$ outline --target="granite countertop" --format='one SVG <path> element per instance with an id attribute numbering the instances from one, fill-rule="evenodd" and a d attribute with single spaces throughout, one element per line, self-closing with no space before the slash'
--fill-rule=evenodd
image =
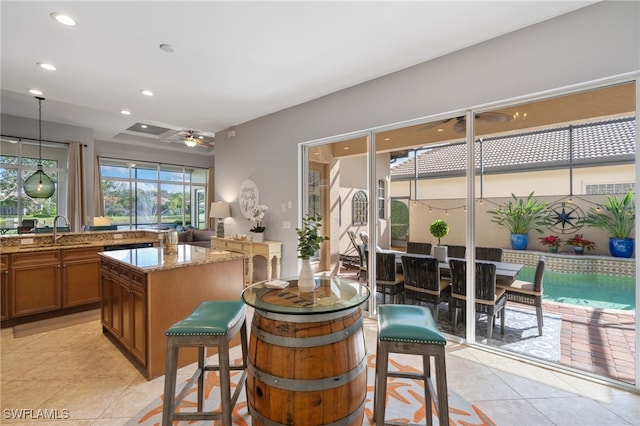
<path id="1" fill-rule="evenodd" d="M 101 247 L 112 245 L 130 244 L 139 243 L 158 243 L 163 234 L 161 231 L 107 231 L 103 232 L 59 233 L 60 240 L 54 245 L 51 234 L 25 234 L 6 236 L 0 237 L 0 253 L 5 254 L 23 253 L 62 249 Z"/>
<path id="2" fill-rule="evenodd" d="M 104 258 L 117 261 L 145 273 L 173 269 L 183 267 L 229 261 L 246 258 L 245 254 L 226 251 L 216 250 L 203 247 L 186 244 L 182 244 L 172 248 L 167 246 L 161 247 L 154 247 L 135 249 L 118 250 L 100 253 Z"/>

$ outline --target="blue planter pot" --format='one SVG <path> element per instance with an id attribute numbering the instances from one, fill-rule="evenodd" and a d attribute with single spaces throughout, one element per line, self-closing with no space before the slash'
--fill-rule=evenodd
<path id="1" fill-rule="evenodd" d="M 511 234 L 511 248 L 515 250 L 526 250 L 528 245 L 528 234 Z"/>
<path id="2" fill-rule="evenodd" d="M 634 248 L 634 239 L 625 239 L 609 238 L 609 249 L 612 256 L 615 257 L 630 258 L 633 256 Z"/>

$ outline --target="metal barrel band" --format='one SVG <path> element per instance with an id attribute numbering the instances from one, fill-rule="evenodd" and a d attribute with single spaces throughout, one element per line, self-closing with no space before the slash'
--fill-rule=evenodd
<path id="1" fill-rule="evenodd" d="M 361 316 L 358 320 L 348 327 L 335 333 L 327 334 L 314 337 L 290 337 L 280 336 L 265 332 L 264 330 L 259 329 L 253 324 L 251 328 L 251 334 L 259 340 L 274 346 L 293 348 L 308 348 L 322 346 L 339 342 L 357 333 L 357 331 L 362 329 L 363 323 L 363 319 Z"/>
<path id="2" fill-rule="evenodd" d="M 257 309 L 256 312 L 263 317 L 271 320 L 295 323 L 303 323 L 316 322 L 329 321 L 342 318 L 356 311 L 361 307 L 355 307 L 335 312 L 331 312 L 324 314 L 304 315 L 275 313 Z"/>
<path id="3" fill-rule="evenodd" d="M 357 366 L 342 374 L 330 377 L 319 379 L 291 379 L 274 376 L 260 370 L 256 370 L 252 364 L 248 364 L 248 372 L 257 380 L 271 387 L 289 391 L 319 391 L 331 389 L 350 383 L 354 380 L 361 374 L 366 371 L 368 357 L 364 356 Z"/>

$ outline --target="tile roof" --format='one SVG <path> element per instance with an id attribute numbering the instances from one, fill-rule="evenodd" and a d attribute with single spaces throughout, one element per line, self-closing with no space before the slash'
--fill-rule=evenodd
<path id="1" fill-rule="evenodd" d="M 568 167 L 570 163 L 569 147 L 573 144 L 573 166 L 599 165 L 635 161 L 636 140 L 634 116 L 569 126 L 558 127 L 523 133 L 515 133 L 502 136 L 485 138 L 476 142 L 476 163 L 479 167 L 481 158 L 485 173 L 502 172 Z M 464 142 L 455 142 L 450 145 L 428 149 L 417 155 L 419 177 L 441 177 L 466 174 L 466 146 Z M 405 180 L 414 178 L 414 157 L 391 167 L 391 180 Z"/>

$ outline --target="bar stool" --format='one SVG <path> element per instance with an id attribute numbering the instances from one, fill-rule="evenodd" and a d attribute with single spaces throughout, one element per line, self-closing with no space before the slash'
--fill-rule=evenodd
<path id="1" fill-rule="evenodd" d="M 246 378 L 247 358 L 248 351 L 245 306 L 241 301 L 210 301 L 202 303 L 186 318 L 174 324 L 166 330 L 167 344 L 164 396 L 162 424 L 166 426 L 172 425 L 174 420 L 197 420 L 222 419 L 223 426 L 232 426 L 231 414 Z M 198 347 L 198 368 L 177 397 L 175 397 L 178 353 L 180 347 Z M 221 411 L 203 412 L 204 392 L 204 377 L 206 371 L 219 371 L 220 379 Z M 194 384 L 198 380 L 197 412 L 180 413 L 175 411 Z M 229 343 L 237 334 L 239 330 L 241 335 L 242 357 L 242 365 L 230 365 L 229 352 Z M 206 347 L 218 346 L 218 365 L 206 365 Z M 230 370 L 243 370 L 242 375 L 233 395 L 231 395 Z"/>
<path id="2" fill-rule="evenodd" d="M 388 425 L 385 421 L 385 412 L 387 381 L 388 377 L 395 377 L 411 379 L 419 379 L 424 381 L 426 417 L 427 425 L 432 425 L 432 398 L 435 405 L 440 425 L 449 425 L 448 397 L 446 373 L 445 350 L 446 340 L 438 329 L 429 309 L 421 306 L 397 305 L 380 305 L 378 313 L 378 330 L 374 406 L 374 414 L 376 426 Z M 389 353 L 396 353 L 421 355 L 423 359 L 423 369 L 422 374 L 418 373 L 388 371 L 388 363 Z M 435 358 L 436 380 L 435 387 L 431 377 L 431 357 Z"/>

